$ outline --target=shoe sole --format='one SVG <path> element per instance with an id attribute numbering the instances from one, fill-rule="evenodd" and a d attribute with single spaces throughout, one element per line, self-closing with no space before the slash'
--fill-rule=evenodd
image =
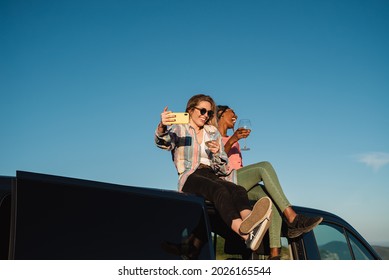
<path id="1" fill-rule="evenodd" d="M 259 231 L 258 231 L 251 244 L 250 243 L 250 248 L 252 251 L 256 251 L 259 247 L 266 233 L 270 226 L 271 220 L 271 216 L 270 216 L 268 217 L 267 217 L 261 222 Z M 271 215 L 271 210 L 270 213 Z"/>
<path id="2" fill-rule="evenodd" d="M 251 231 L 263 221 L 267 218 L 269 218 L 272 210 L 272 201 L 267 197 L 263 197 L 255 203 L 254 207 L 253 207 L 252 211 L 242 222 L 239 229 L 242 234 L 247 234 L 251 232 Z"/>
<path id="3" fill-rule="evenodd" d="M 322 222 L 323 218 L 320 218 L 317 222 L 308 227 L 298 230 L 296 230 L 296 232 L 291 231 L 291 233 L 288 232 L 288 237 L 291 238 L 296 238 L 300 236 L 305 233 L 309 232 L 315 228 L 318 225 Z"/>

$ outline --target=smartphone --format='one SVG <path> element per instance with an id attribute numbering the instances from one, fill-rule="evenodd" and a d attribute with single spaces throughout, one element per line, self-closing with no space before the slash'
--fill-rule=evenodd
<path id="1" fill-rule="evenodd" d="M 185 112 L 172 112 L 176 117 L 175 116 L 175 121 L 173 122 L 170 123 L 172 124 L 185 124 L 189 123 L 189 113 Z"/>

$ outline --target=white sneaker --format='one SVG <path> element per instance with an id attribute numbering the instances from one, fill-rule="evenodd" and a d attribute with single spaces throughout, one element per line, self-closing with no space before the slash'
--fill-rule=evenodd
<path id="1" fill-rule="evenodd" d="M 245 242 L 247 247 L 253 251 L 256 251 L 259 247 L 262 241 L 264 236 L 270 225 L 270 213 L 268 218 L 267 216 L 258 226 L 257 226 L 250 232 L 248 238 Z M 271 214 L 271 209 L 270 212 Z"/>
<path id="2" fill-rule="evenodd" d="M 246 234 L 247 234 L 253 231 L 255 227 L 256 227 L 263 221 L 267 218 L 269 220 L 272 209 L 272 202 L 270 198 L 268 197 L 263 197 L 257 201 L 254 206 L 251 212 L 242 222 L 239 229 L 241 233 Z"/>

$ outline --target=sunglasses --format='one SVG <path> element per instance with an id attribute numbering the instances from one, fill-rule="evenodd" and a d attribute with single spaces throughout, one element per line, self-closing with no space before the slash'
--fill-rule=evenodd
<path id="1" fill-rule="evenodd" d="M 198 110 L 199 110 L 201 115 L 205 115 L 207 113 L 209 118 L 212 118 L 214 114 L 214 111 L 210 110 L 208 111 L 204 108 L 193 107 Z"/>

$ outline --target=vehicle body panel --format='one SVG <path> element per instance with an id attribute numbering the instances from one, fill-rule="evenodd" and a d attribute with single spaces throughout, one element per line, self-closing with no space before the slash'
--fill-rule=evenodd
<path id="1" fill-rule="evenodd" d="M 218 244 L 217 235 L 226 238 L 224 250 L 227 254 L 239 254 L 245 259 L 268 254 L 268 233 L 255 255 L 245 248 L 244 242 L 223 223 L 212 204 L 197 196 L 173 191 L 120 185 L 21 171 L 17 171 L 16 177 L 0 176 L 0 259 L 58 259 L 88 259 L 92 260 L 105 259 L 185 259 L 184 253 L 171 250 L 170 244 L 183 245 L 191 234 L 200 234 L 204 242 L 198 259 L 215 259 Z M 314 230 L 296 239 L 287 239 L 289 254 L 288 259 L 302 260 L 327 259 L 380 259 L 380 257 L 362 236 L 348 223 L 336 215 L 320 210 L 302 207 L 295 207 L 296 212 L 314 216 L 321 215 L 325 220 Z M 330 240 L 334 232 L 337 239 Z"/>

